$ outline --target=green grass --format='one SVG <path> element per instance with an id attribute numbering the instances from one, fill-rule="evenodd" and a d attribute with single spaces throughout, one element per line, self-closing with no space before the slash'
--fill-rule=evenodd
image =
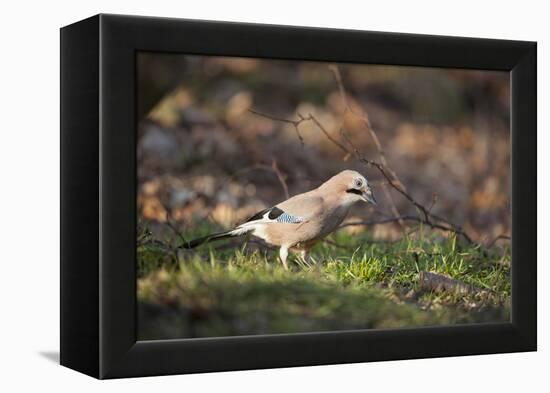
<path id="1" fill-rule="evenodd" d="M 290 259 L 290 271 L 285 271 L 273 251 L 258 249 L 245 242 L 237 247 L 225 247 L 223 242 L 211 244 L 192 251 L 178 251 L 168 245 L 179 243 L 168 235 L 163 240 L 154 240 L 150 233 L 143 231 L 138 237 L 138 310 L 140 339 L 154 339 L 283 333 L 374 328 L 391 328 L 463 323 L 502 321 L 509 319 L 510 280 L 510 254 L 508 248 L 487 249 L 462 243 L 455 237 L 442 238 L 434 235 L 410 236 L 393 243 L 374 242 L 366 235 L 350 235 L 342 231 L 331 238 L 338 246 L 322 242 L 313 249 L 311 262 L 307 263 L 296 257 Z M 422 270 L 438 273 L 471 285 L 472 293 L 436 292 L 424 289 L 419 285 L 418 275 Z M 212 229 L 203 226 L 195 234 L 203 234 Z"/>

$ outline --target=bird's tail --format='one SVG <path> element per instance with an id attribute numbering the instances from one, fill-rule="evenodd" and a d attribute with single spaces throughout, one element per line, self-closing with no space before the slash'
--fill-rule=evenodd
<path id="1" fill-rule="evenodd" d="M 233 230 L 217 233 L 211 234 L 206 236 L 195 239 L 183 244 L 181 247 L 187 249 L 195 248 L 196 247 L 209 242 L 223 239 L 228 238 L 240 236 L 248 232 L 238 228 Z"/>

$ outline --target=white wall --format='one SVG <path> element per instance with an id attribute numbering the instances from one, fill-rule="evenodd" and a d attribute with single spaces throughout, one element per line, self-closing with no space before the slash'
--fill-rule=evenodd
<path id="1" fill-rule="evenodd" d="M 100 12 L 374 30 L 529 40 L 539 41 L 539 130 L 544 130 L 543 94 L 548 93 L 548 81 L 542 67 L 550 63 L 545 44 L 549 42 L 548 14 L 542 1 L 526 0 L 507 5 L 504 1 L 379 1 L 373 2 L 348 0 L 305 2 L 283 0 L 246 2 L 238 0 L 222 1 L 202 0 L 188 1 L 96 0 L 87 2 L 21 1 L 2 5 L 0 72 L 0 175 L 0 391 L 66 390 L 84 392 L 101 388 L 107 391 L 162 391 L 176 388 L 191 392 L 242 392 L 343 391 L 460 392 L 486 391 L 493 392 L 541 391 L 549 386 L 550 351 L 548 347 L 548 313 L 543 313 L 543 305 L 548 303 L 548 289 L 543 287 L 542 279 L 548 272 L 540 262 L 548 259 L 550 253 L 543 243 L 550 232 L 545 224 L 539 225 L 539 353 L 533 353 L 406 361 L 137 379 L 99 382 L 57 365 L 49 359 L 58 351 L 59 218 L 59 27 Z M 550 134 L 539 132 L 539 202 L 549 197 L 549 180 L 543 174 L 550 169 L 550 154 L 540 154 L 550 147 Z M 542 201 L 539 205 L 539 223 L 550 223 L 550 208 Z"/>

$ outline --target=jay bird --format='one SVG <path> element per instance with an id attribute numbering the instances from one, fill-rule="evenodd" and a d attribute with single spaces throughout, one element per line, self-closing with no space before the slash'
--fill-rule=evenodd
<path id="1" fill-rule="evenodd" d="M 263 240 L 268 244 L 280 247 L 279 256 L 284 268 L 288 270 L 287 259 L 289 250 L 300 252 L 302 258 L 306 258 L 308 250 L 318 241 L 322 239 L 338 228 L 347 215 L 352 205 L 359 201 L 376 204 L 372 190 L 365 177 L 356 171 L 345 170 L 332 177 L 315 189 L 292 197 L 272 207 L 258 212 L 243 223 L 228 231 L 213 234 L 193 240 L 182 246 L 186 248 L 193 248 L 211 241 L 250 234 Z"/>

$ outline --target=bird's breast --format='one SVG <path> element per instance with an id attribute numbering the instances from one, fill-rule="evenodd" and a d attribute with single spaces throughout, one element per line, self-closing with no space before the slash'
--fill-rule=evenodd
<path id="1" fill-rule="evenodd" d="M 326 235 L 332 232 L 337 229 L 346 217 L 350 209 L 349 207 L 345 206 L 339 206 L 332 211 L 328 211 L 321 219 L 321 231 L 320 231 L 322 235 Z"/>

